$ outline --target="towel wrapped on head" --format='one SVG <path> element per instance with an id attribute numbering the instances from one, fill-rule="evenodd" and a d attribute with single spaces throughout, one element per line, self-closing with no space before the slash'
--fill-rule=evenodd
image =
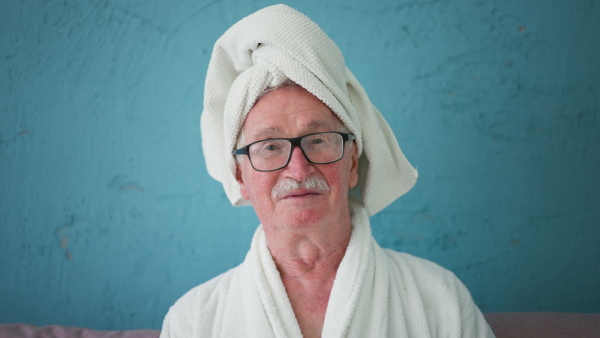
<path id="1" fill-rule="evenodd" d="M 275 5 L 261 10 L 243 19 L 231 27 L 215 44 L 206 77 L 204 109 L 201 118 L 201 128 L 203 149 L 209 174 L 223 185 L 229 200 L 236 206 L 250 204 L 241 197 L 239 185 L 235 178 L 236 164 L 232 152 L 236 145 L 237 138 L 247 115 L 264 89 L 277 86 L 288 80 L 293 81 L 314 95 L 329 107 L 356 138 L 359 157 L 359 173 L 358 194 L 369 215 L 377 213 L 413 187 L 417 178 L 417 173 L 402 153 L 392 131 L 381 114 L 370 101 L 363 88 L 346 66 L 341 52 L 332 40 L 311 20 L 301 13 L 285 5 Z"/>

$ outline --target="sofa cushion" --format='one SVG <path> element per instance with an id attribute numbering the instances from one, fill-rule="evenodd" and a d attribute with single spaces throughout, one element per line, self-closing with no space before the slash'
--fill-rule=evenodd
<path id="1" fill-rule="evenodd" d="M 590 314 L 582 313 L 537 312 L 513 312 L 509 313 L 491 313 L 485 314 L 485 317 L 491 327 L 497 338 L 504 338 L 521 337 L 534 338 L 538 337 L 549 338 L 576 337 L 600 337 L 600 313 L 594 313 Z"/>
<path id="2" fill-rule="evenodd" d="M 0 324 L 0 338 L 87 338 L 158 338 L 160 334 L 160 330 L 137 330 L 115 331 L 99 331 L 85 328 L 73 327 L 68 327 L 55 325 L 39 327 L 38 326 L 23 324 Z"/>

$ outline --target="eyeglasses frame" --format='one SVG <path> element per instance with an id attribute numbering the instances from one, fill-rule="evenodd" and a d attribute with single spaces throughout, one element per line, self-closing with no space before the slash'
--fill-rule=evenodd
<path id="1" fill-rule="evenodd" d="M 342 159 L 345 153 L 345 145 L 347 141 L 353 141 L 356 139 L 354 135 L 346 133 L 333 131 L 313 133 L 293 138 L 273 138 L 255 141 L 245 146 L 232 151 L 232 155 L 247 155 L 250 162 L 254 170 L 261 172 L 267 172 L 279 170 L 284 168 L 288 165 L 291 160 L 293 150 L 295 147 L 299 147 L 303 155 L 308 162 L 314 164 L 327 164 L 334 163 Z M 275 169 L 263 170 L 256 169 L 249 154 L 249 147 L 256 143 L 263 142 L 269 140 L 286 140 L 290 142 L 291 146 L 287 161 L 284 165 L 280 167 Z M 341 135 L 343 140 L 342 153 L 339 159 L 333 161 L 325 162 L 314 162 L 309 159 L 301 145 L 301 139 L 307 137 L 327 133 L 332 133 Z"/>

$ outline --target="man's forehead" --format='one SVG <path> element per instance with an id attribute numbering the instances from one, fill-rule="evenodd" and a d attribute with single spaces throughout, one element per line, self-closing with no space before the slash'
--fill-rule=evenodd
<path id="1" fill-rule="evenodd" d="M 269 92 L 259 99 L 247 115 L 243 124 L 243 132 L 252 141 L 261 139 L 277 137 L 291 137 L 291 134 L 327 131 L 338 128 L 342 124 L 339 118 L 333 113 L 329 107 L 311 93 L 300 87 L 282 87 Z"/>
<path id="2" fill-rule="evenodd" d="M 276 121 L 267 121 L 260 121 L 264 122 L 253 130 L 251 136 L 254 138 L 271 138 L 280 136 L 285 134 L 289 130 L 289 126 L 280 125 L 274 124 L 270 124 L 269 122 L 275 123 Z M 333 121 L 322 118 L 312 119 L 305 121 L 299 125 L 300 129 L 310 132 L 319 130 L 324 129 L 330 129 L 334 127 L 332 122 L 336 122 L 338 121 Z"/>

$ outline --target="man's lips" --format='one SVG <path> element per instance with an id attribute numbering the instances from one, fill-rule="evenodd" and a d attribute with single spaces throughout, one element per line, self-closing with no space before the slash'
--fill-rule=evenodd
<path id="1" fill-rule="evenodd" d="M 283 199 L 291 198 L 304 197 L 321 194 L 321 192 L 316 190 L 308 189 L 299 189 L 290 192 L 284 195 Z"/>

